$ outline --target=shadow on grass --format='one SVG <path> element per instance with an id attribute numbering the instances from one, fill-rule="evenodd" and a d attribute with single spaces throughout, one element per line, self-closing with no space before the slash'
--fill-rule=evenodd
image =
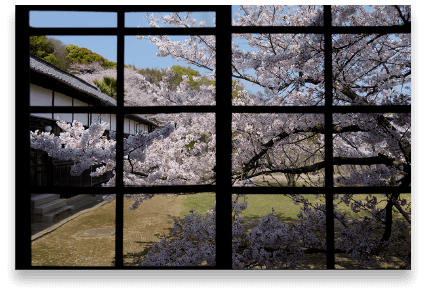
<path id="1" fill-rule="evenodd" d="M 141 263 L 148 254 L 154 248 L 154 244 L 156 244 L 159 242 L 151 241 L 146 242 L 140 241 L 134 241 L 134 243 L 139 244 L 145 248 L 140 252 L 128 252 L 122 256 L 124 261 L 132 259 L 132 262 L 124 262 L 123 265 L 126 266 L 140 266 Z M 174 229 L 172 225 L 172 227 L 163 228 L 162 226 L 161 230 L 168 230 L 168 233 L 158 234 L 153 235 L 160 240 L 164 238 L 169 238 L 170 242 L 180 237 L 174 237 L 171 235 Z M 178 220 L 182 222 L 184 218 L 175 217 L 167 213 L 168 219 L 173 219 L 173 223 Z"/>
<path id="2" fill-rule="evenodd" d="M 242 218 L 244 219 L 243 226 L 244 230 L 250 230 L 255 227 L 259 225 L 261 221 L 264 216 L 259 215 L 249 214 L 250 215 L 246 215 Z M 276 213 L 276 215 L 275 215 L 278 219 L 278 221 L 285 223 L 292 222 L 296 221 L 290 217 L 286 216 L 282 213 Z"/>

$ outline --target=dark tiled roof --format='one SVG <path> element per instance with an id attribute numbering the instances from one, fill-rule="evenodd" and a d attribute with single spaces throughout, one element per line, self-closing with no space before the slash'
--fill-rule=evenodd
<path id="1" fill-rule="evenodd" d="M 41 59 L 36 56 L 31 54 L 30 57 L 30 68 L 35 71 L 49 76 L 80 91 L 84 92 L 110 105 L 116 106 L 116 101 L 112 98 L 98 90 L 97 88 L 71 74 L 68 73 Z"/>
<path id="2" fill-rule="evenodd" d="M 30 69 L 37 72 L 51 77 L 80 91 L 88 94 L 102 101 L 107 104 L 112 106 L 116 106 L 117 104 L 116 100 L 101 92 L 98 88 L 75 76 L 61 69 L 38 57 L 36 55 L 30 54 Z M 139 115 L 132 115 L 138 117 L 143 120 L 157 126 L 157 124 L 143 116 Z"/>

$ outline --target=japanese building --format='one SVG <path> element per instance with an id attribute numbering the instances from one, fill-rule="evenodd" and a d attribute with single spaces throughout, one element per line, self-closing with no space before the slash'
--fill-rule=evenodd
<path id="1" fill-rule="evenodd" d="M 116 100 L 101 92 L 98 88 L 34 55 L 30 54 L 30 106 L 69 106 L 74 107 L 107 106 L 116 107 Z M 58 161 L 48 156 L 46 152 L 39 150 L 31 149 L 31 185 L 40 186 L 68 186 L 87 187 L 98 186 L 112 178 L 112 171 L 99 177 L 91 177 L 89 173 L 98 167 L 92 166 L 91 170 L 86 170 L 79 176 L 71 176 L 70 171 L 73 161 Z M 108 137 L 109 131 L 116 131 L 116 114 L 83 113 L 32 113 L 30 120 L 30 131 L 39 130 L 50 131 L 56 135 L 60 135 L 61 129 L 56 125 L 56 121 L 61 120 L 71 123 L 76 119 L 86 127 L 100 120 L 110 123 L 105 132 Z M 138 129 L 150 132 L 157 127 L 155 123 L 143 116 L 130 114 L 125 116 L 124 131 L 125 136 L 136 134 Z"/>

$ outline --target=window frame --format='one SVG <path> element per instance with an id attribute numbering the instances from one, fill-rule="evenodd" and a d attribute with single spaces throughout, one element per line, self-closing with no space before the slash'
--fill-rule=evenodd
<path id="1" fill-rule="evenodd" d="M 385 33 L 411 33 L 411 27 L 404 26 L 362 27 L 332 27 L 331 5 L 323 5 L 324 25 L 315 27 L 268 27 L 232 26 L 232 13 L 231 6 L 200 6 L 184 5 L 150 6 L 66 6 L 16 5 L 16 98 L 15 102 L 16 118 L 16 146 L 25 152 L 15 158 L 15 167 L 23 167 L 23 171 L 16 169 L 15 199 L 17 205 L 20 198 L 36 193 L 116 194 L 116 219 L 115 266 L 105 267 L 31 266 L 31 241 L 30 214 L 30 201 L 16 208 L 16 246 L 15 269 L 160 269 L 232 269 L 232 247 L 231 204 L 232 194 L 271 194 L 275 193 L 296 194 L 320 193 L 326 195 L 327 269 L 334 269 L 334 225 L 332 213 L 333 194 L 356 193 L 388 193 L 397 191 L 401 193 L 411 193 L 411 188 L 385 187 L 333 187 L 333 162 L 329 160 L 333 157 L 332 142 L 332 131 L 333 113 L 380 113 L 384 112 L 411 113 L 411 106 L 332 106 L 332 34 Z M 29 130 L 31 113 L 103 113 L 116 114 L 117 138 L 124 138 L 124 115 L 129 114 L 179 113 L 215 113 L 216 119 L 216 185 L 159 186 L 153 187 L 124 187 L 123 182 L 123 161 L 116 161 L 116 187 L 32 187 L 28 189 L 22 185 L 30 182 L 30 140 L 22 130 Z M 235 187 L 231 186 L 232 163 L 231 159 L 232 149 L 232 113 L 324 113 L 325 135 L 325 186 L 320 188 L 310 187 L 279 188 L 275 187 Z M 123 266 L 123 204 L 124 194 L 141 193 L 173 193 L 177 192 L 216 192 L 216 265 L 197 267 L 131 267 Z M 232 70 L 230 66 L 232 59 L 231 41 L 233 33 L 280 33 L 323 34 L 325 41 L 324 69 L 325 73 L 325 102 L 323 106 L 282 106 L 278 107 L 258 106 L 232 106 Z M 124 106 L 124 37 L 130 35 L 158 35 L 159 30 L 164 35 L 216 35 L 216 97 L 220 97 L 213 106 L 166 106 L 134 107 Z M 94 106 L 88 107 L 56 107 L 30 106 L 29 94 L 30 80 L 29 76 L 30 70 L 28 60 L 17 57 L 29 55 L 29 39 L 30 35 L 109 35 L 117 37 L 117 107 Z M 117 12 L 117 28 L 29 28 L 29 14 L 30 10 L 94 11 Z M 216 12 L 216 26 L 209 28 L 125 28 L 125 12 L 137 12 L 203 11 Z M 117 159 L 123 159 L 123 140 L 117 140 Z"/>

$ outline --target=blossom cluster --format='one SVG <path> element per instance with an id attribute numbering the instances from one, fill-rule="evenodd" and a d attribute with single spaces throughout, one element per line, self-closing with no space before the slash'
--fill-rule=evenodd
<path id="1" fill-rule="evenodd" d="M 275 210 L 271 207 L 271 212 L 262 218 L 259 224 L 248 231 L 244 230 L 245 219 L 241 216 L 248 205 L 246 195 L 232 195 L 232 248 L 233 258 L 232 265 L 234 269 L 297 269 L 302 267 L 304 260 L 311 253 L 325 253 L 326 249 L 325 205 L 320 203 L 313 203 L 303 196 L 299 195 L 286 196 L 293 200 L 295 204 L 300 206 L 300 212 L 294 222 L 283 222 L 278 219 Z M 384 228 L 383 210 L 372 210 L 371 216 L 366 216 L 362 219 L 353 218 L 349 219 L 347 213 L 342 213 L 337 210 L 337 203 L 344 203 L 353 213 L 359 213 L 359 209 L 376 209 L 378 199 L 374 196 L 368 195 L 364 201 L 355 201 L 353 195 L 336 196 L 333 212 L 336 222 L 335 226 L 342 229 L 336 240 L 336 248 L 339 253 L 345 253 L 361 267 L 366 268 L 379 268 L 381 262 L 390 262 L 393 257 L 398 257 L 403 264 L 410 265 L 411 251 L 409 246 L 410 232 L 406 222 L 398 220 L 395 223 L 394 237 L 388 241 L 384 242 L 376 235 Z M 216 262 L 216 233 L 215 229 L 216 217 L 215 205 L 203 215 L 192 210 L 183 220 L 176 220 L 170 237 L 166 238 L 155 244 L 143 259 L 140 266 L 196 266 L 205 265 L 214 266 Z M 316 195 L 317 200 L 323 200 L 324 196 Z"/>

